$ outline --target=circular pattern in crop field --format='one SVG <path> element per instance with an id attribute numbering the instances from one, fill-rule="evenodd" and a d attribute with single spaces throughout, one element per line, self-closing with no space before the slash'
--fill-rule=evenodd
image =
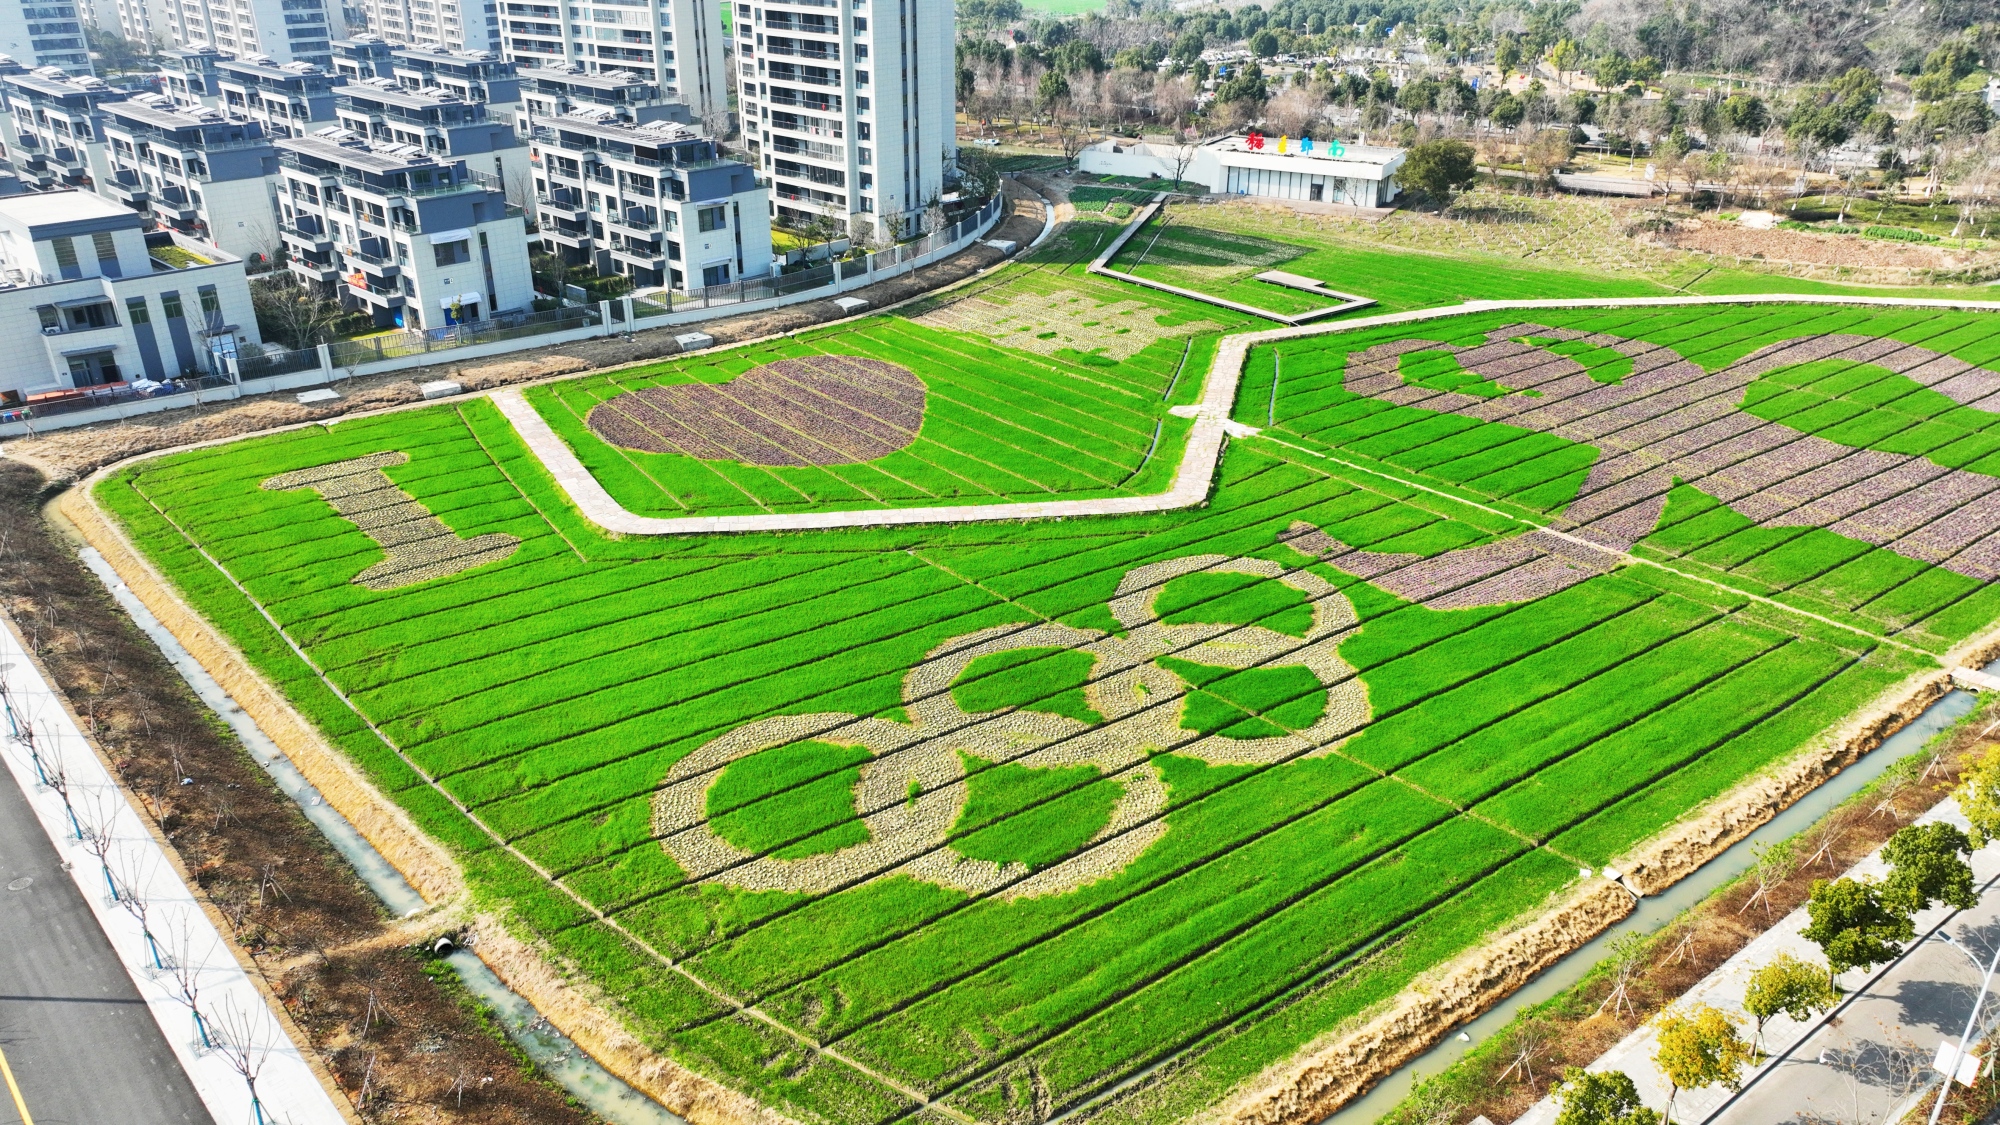
<path id="1" fill-rule="evenodd" d="M 936 647 L 903 680 L 905 722 L 837 713 L 780 716 L 748 724 L 712 740 L 674 764 L 654 799 L 654 825 L 663 847 L 692 879 L 754 890 L 824 893 L 879 874 L 896 873 L 967 892 L 1012 898 L 1062 894 L 1118 873 L 1166 833 L 1168 794 L 1156 757 L 1165 750 L 1217 765 L 1266 764 L 1330 753 L 1370 719 L 1366 690 L 1337 649 L 1359 626 L 1346 595 L 1318 575 L 1265 560 L 1211 555 L 1184 556 L 1126 572 L 1107 607 L 1126 631 L 1123 636 L 1056 623 L 1000 625 L 951 639 Z M 970 830 L 960 822 L 970 796 L 968 758 L 1038 770 L 1093 768 L 1119 790 L 1107 816 L 1076 852 L 1037 870 L 1021 862 L 971 858 L 953 844 Z M 1304 729 L 1285 730 L 1259 720 L 1256 707 L 1238 702 L 1252 738 L 1190 728 L 1186 723 L 1192 687 L 1166 663 L 1182 669 L 1242 670 L 1305 669 L 1326 696 Z M 1024 707 L 966 711 L 953 691 L 969 667 L 987 657 L 1027 650 L 1085 653 L 1093 659 L 1082 690 L 1096 723 Z M 1299 636 L 1254 624 L 1163 621 L 1156 604 L 1171 582 L 1194 574 L 1245 575 L 1274 580 L 1303 596 L 1311 618 Z M 852 811 L 867 838 L 852 842 L 812 809 L 827 802 L 807 796 L 825 779 L 784 770 L 772 752 L 808 741 L 838 756 L 838 747 L 866 751 L 852 784 Z M 754 757 L 777 782 L 761 804 L 766 825 L 792 824 L 792 838 L 775 828 L 744 829 L 760 805 L 731 795 L 737 764 Z M 767 850 L 739 846 L 754 840 Z"/>
<path id="2" fill-rule="evenodd" d="M 916 437 L 924 416 L 926 388 L 917 375 L 905 367 L 871 358 L 826 355 L 780 360 L 757 367 L 726 383 L 659 385 L 626 392 L 595 406 L 586 418 L 591 429 L 611 444 L 644 452 L 684 454 L 702 459 L 774 466 L 832 465 L 872 461 L 907 447 Z"/>

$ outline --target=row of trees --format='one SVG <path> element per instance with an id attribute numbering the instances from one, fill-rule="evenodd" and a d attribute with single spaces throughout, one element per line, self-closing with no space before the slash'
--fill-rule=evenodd
<path id="1" fill-rule="evenodd" d="M 1753 1023 L 1748 1039 L 1731 1015 L 1707 1004 L 1673 1005 L 1654 1018 L 1655 1064 L 1673 1087 L 1665 1117 L 1641 1105 L 1633 1079 L 1618 1071 L 1594 1073 L 1570 1067 L 1555 1094 L 1560 1108 L 1556 1125 L 1657 1125 L 1670 1120 L 1678 1091 L 1721 1085 L 1734 1089 L 1747 1069 L 1762 1057 L 1764 1025 L 1779 1014 L 1800 1022 L 1830 1010 L 1841 998 L 1834 978 L 1842 971 L 1870 969 L 1900 956 L 1903 944 L 1914 939 L 1913 914 L 1935 904 L 1967 909 L 1977 904 L 1969 858 L 1972 850 L 2000 837 L 2000 751 L 1991 751 L 1966 775 L 1956 794 L 1972 829 L 1969 833 L 1942 822 L 1901 828 L 1881 849 L 1890 871 L 1881 879 L 1816 880 L 1806 907 L 1810 923 L 1801 933 L 1825 955 L 1821 966 L 1785 952 L 1752 973 L 1742 1007 Z M 1614 959 L 1627 964 L 1638 957 L 1638 942 L 1630 941 L 1614 949 Z M 1921 1062 L 1907 1068 L 1914 1081 Z M 1617 989 L 1605 1004 L 1621 1002 Z"/>
<path id="2" fill-rule="evenodd" d="M 200 1053 L 218 1055 L 245 1083 L 255 1121 L 267 1120 L 257 1083 L 272 1053 L 287 1041 L 262 1003 L 243 1003 L 234 993 L 217 997 L 208 988 L 214 965 L 234 970 L 236 964 L 194 904 L 177 899 L 164 909 L 144 892 L 159 874 L 160 854 L 149 848 L 121 847 L 118 819 L 129 807 L 114 785 L 85 785 L 71 776 L 54 732 L 45 727 L 38 732 L 34 723 L 21 713 L 4 684 L 0 684 L 0 708 L 5 712 L 8 744 L 28 762 L 40 787 L 55 794 L 63 806 L 70 842 L 94 859 L 106 899 L 127 914 L 139 927 L 146 949 L 146 968 L 188 1013 L 193 1044 Z"/>

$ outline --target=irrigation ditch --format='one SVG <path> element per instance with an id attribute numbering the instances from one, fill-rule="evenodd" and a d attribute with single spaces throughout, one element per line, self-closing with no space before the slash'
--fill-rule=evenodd
<path id="1" fill-rule="evenodd" d="M 1513 993 L 1380 1080 L 1365 1093 L 1321 1120 L 1320 1125 L 1371 1125 L 1406 1101 L 1419 1080 L 1441 1073 L 1507 1027 L 1517 1016 L 1555 997 L 1584 980 L 1611 951 L 1612 944 L 1631 934 L 1653 935 L 1676 922 L 1717 892 L 1753 869 L 1764 850 L 1800 835 L 1844 802 L 1976 709 L 1977 695 L 1956 688 L 1941 696 L 1901 729 L 1763 825 L 1659 893 L 1639 898 L 1631 914 L 1561 959 Z M 2000 673 L 2000 659 L 1983 666 L 1988 673 Z"/>

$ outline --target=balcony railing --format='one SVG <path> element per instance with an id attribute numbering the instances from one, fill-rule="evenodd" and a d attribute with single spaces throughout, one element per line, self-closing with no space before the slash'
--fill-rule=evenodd
<path id="1" fill-rule="evenodd" d="M 837 45 L 827 45 L 809 42 L 792 43 L 773 38 L 768 40 L 764 52 L 768 55 L 772 55 L 802 58 L 819 62 L 840 62 L 840 55 Z"/>
<path id="2" fill-rule="evenodd" d="M 802 97 L 796 92 L 772 85 L 766 98 L 774 107 L 779 105 L 818 112 L 835 113 L 840 112 L 840 104 L 837 96 L 820 95 L 809 97 Z"/>
<path id="3" fill-rule="evenodd" d="M 795 18 L 791 13 L 767 11 L 765 15 L 765 26 L 767 30 L 799 32 L 837 37 L 841 34 L 837 17 L 814 17 L 800 16 Z"/>

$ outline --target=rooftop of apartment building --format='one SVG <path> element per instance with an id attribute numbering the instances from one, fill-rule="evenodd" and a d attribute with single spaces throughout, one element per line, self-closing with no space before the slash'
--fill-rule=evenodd
<path id="1" fill-rule="evenodd" d="M 230 264 L 241 260 L 219 248 L 168 232 L 156 232 L 139 241 L 144 229 L 140 214 L 88 191 L 61 190 L 0 196 L 0 230 L 9 237 L 0 237 L 0 290 L 55 284 L 97 276 L 132 277 L 148 270 L 137 266 L 127 251 L 161 245 L 169 238 L 200 265 Z M 35 244 L 63 238 L 89 240 L 98 235 L 111 235 L 123 243 L 116 260 L 121 269 L 113 270 L 101 251 L 97 255 L 81 254 L 56 277 L 47 273 Z M 152 273 L 170 272 L 178 268 L 148 253 L 147 263 Z"/>
<path id="2" fill-rule="evenodd" d="M 609 110 L 599 107 L 589 107 L 574 110 L 559 117 L 545 119 L 537 125 L 537 137 L 552 141 L 562 132 L 627 143 L 637 147 L 660 151 L 664 160 L 678 165 L 713 162 L 717 147 L 714 141 L 688 124 L 663 120 L 636 124 L 619 119 Z"/>
<path id="3" fill-rule="evenodd" d="M 350 129 L 331 125 L 302 136 L 280 139 L 274 142 L 286 166 L 308 174 L 335 174 L 342 171 L 351 187 L 359 186 L 387 194 L 424 195 L 475 189 L 500 190 L 494 176 L 467 169 L 462 162 L 430 153 L 415 145 L 370 139 Z"/>
<path id="4" fill-rule="evenodd" d="M 39 95 L 45 98 L 79 104 L 126 97 L 126 92 L 92 75 L 73 76 L 58 67 L 43 67 L 27 71 L 0 74 L 0 79 L 24 93 Z"/>
<path id="5" fill-rule="evenodd" d="M 658 85 L 650 78 L 630 71 L 614 70 L 587 72 L 569 63 L 521 66 L 517 73 L 525 86 L 548 92 L 583 91 L 622 95 L 624 100 L 646 97 L 656 98 L 660 96 Z"/>
<path id="6" fill-rule="evenodd" d="M 484 105 L 464 101 L 453 93 L 437 86 L 411 88 L 402 85 L 392 78 L 365 78 L 337 87 L 337 96 L 354 104 L 395 107 L 419 118 L 440 119 L 447 123 L 462 123 L 476 121 L 484 116 Z"/>
<path id="7" fill-rule="evenodd" d="M 266 143 L 262 123 L 203 106 L 190 107 L 179 105 L 164 95 L 145 93 L 132 96 L 127 101 L 108 103 L 104 108 L 113 125 L 136 123 L 158 130 L 182 134 L 182 139 L 206 144 L 229 143 Z"/>
<path id="8" fill-rule="evenodd" d="M 291 89 L 311 89 L 330 86 L 338 81 L 338 76 L 308 62 L 277 62 L 266 55 L 254 54 L 232 57 L 225 52 L 215 65 L 225 80 L 232 78 Z"/>

